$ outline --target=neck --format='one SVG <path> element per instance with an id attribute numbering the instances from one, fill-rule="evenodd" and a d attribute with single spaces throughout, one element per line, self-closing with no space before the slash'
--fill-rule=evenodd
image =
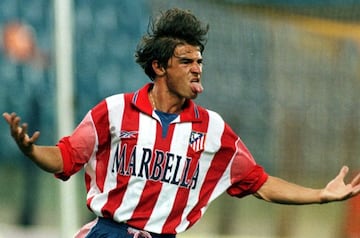
<path id="1" fill-rule="evenodd" d="M 177 114 L 181 112 L 183 104 L 184 104 L 185 100 L 184 98 L 180 98 L 173 96 L 170 95 L 167 89 L 165 90 L 161 90 L 160 87 L 155 84 L 154 84 L 153 88 L 149 91 L 149 99 L 152 105 L 153 109 L 153 110 L 157 110 L 163 112 L 169 113 L 173 113 Z"/>

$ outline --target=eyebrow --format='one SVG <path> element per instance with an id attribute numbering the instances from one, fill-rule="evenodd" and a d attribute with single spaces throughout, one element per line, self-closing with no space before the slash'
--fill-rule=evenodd
<path id="1" fill-rule="evenodd" d="M 193 61 L 202 62 L 203 60 L 202 56 L 201 58 L 199 58 L 195 59 L 184 56 L 176 56 L 174 53 L 173 57 L 179 59 L 180 61 L 182 60 L 189 61 Z"/>

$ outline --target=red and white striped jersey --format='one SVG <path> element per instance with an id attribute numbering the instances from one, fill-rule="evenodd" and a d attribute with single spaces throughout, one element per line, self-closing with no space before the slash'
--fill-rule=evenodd
<path id="1" fill-rule="evenodd" d="M 258 166 L 250 153 L 240 139 L 223 120 L 219 115 L 212 111 L 202 108 L 189 99 L 182 112 L 170 123 L 166 134 L 162 133 L 161 121 L 152 108 L 147 95 L 152 84 L 148 84 L 136 92 L 116 95 L 107 98 L 89 111 L 72 135 L 61 139 L 58 144 L 61 151 L 64 163 L 63 173 L 55 175 L 65 180 L 85 166 L 85 179 L 87 191 L 87 205 L 96 215 L 120 222 L 125 222 L 134 227 L 156 233 L 175 234 L 183 231 L 190 227 L 202 217 L 208 206 L 213 200 L 226 191 L 233 196 L 241 197 L 256 192 L 266 180 L 267 176 L 262 167 Z"/>

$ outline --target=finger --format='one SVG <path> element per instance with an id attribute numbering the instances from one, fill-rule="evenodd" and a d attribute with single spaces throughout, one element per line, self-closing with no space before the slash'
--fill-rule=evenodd
<path id="1" fill-rule="evenodd" d="M 10 123 L 11 117 L 12 116 L 8 113 L 6 112 L 5 111 L 2 115 L 7 122 L 8 123 Z"/>
<path id="2" fill-rule="evenodd" d="M 358 174 L 357 175 L 354 179 L 353 177 L 353 181 L 352 179 L 351 184 L 353 187 L 359 185 L 360 183 L 360 173 Z"/>
<path id="3" fill-rule="evenodd" d="M 357 186 L 356 186 L 353 192 L 353 196 L 359 195 L 360 191 L 360 185 L 359 185 Z"/>
<path id="4" fill-rule="evenodd" d="M 13 124 L 14 118 L 17 116 L 15 115 L 17 114 L 13 113 L 10 114 L 6 112 L 2 114 L 4 115 L 3 116 L 7 122 L 10 126 Z"/>
<path id="5" fill-rule="evenodd" d="M 24 138 L 27 133 L 28 129 L 28 127 L 27 123 L 22 123 L 20 126 L 21 118 L 17 116 L 14 117 L 11 130 L 20 138 Z"/>
<path id="6" fill-rule="evenodd" d="M 28 128 L 28 124 L 27 123 L 23 123 L 21 126 L 20 136 L 23 137 L 25 137 L 26 133 L 27 135 Z"/>
<path id="7" fill-rule="evenodd" d="M 11 114 L 10 128 L 13 134 L 14 133 L 18 133 L 19 131 L 19 126 L 21 119 L 20 117 L 19 117 L 14 113 Z"/>
<path id="8" fill-rule="evenodd" d="M 34 144 L 40 136 L 40 132 L 38 131 L 34 132 L 34 133 L 29 140 L 30 142 L 30 143 Z"/>
<path id="9" fill-rule="evenodd" d="M 344 179 L 349 171 L 349 168 L 347 166 L 343 166 L 340 171 L 338 175 L 337 176 L 338 179 L 344 180 Z"/>

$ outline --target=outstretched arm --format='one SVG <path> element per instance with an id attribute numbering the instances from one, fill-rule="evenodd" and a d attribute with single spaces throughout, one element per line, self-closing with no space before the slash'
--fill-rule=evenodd
<path id="1" fill-rule="evenodd" d="M 360 173 L 348 184 L 344 183 L 344 179 L 350 169 L 344 165 L 336 177 L 327 184 L 325 188 L 321 189 L 314 189 L 305 187 L 292 183 L 291 183 L 279 178 L 270 176 L 261 188 L 254 195 L 258 198 L 271 202 L 285 204 L 293 204 L 297 205 L 319 203 L 324 203 L 336 201 L 340 201 L 345 200 L 356 195 L 360 193 Z"/>
<path id="2" fill-rule="evenodd" d="M 29 136 L 27 131 L 29 126 L 25 123 L 20 125 L 21 118 L 14 113 L 3 113 L 3 116 L 9 125 L 12 136 L 21 151 L 41 168 L 46 171 L 52 173 L 58 173 L 62 172 L 63 168 L 63 164 L 60 149 L 56 146 L 44 146 L 34 145 L 40 135 L 40 131 L 36 131 L 32 136 Z"/>

